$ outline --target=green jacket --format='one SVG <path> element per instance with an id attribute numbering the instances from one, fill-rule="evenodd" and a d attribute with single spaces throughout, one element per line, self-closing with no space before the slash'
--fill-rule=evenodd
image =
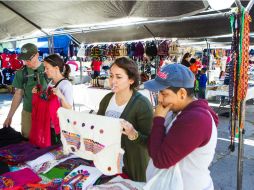
<path id="1" fill-rule="evenodd" d="M 139 181 L 146 182 L 146 169 L 148 164 L 149 158 L 147 147 L 147 140 L 149 135 L 151 131 L 153 115 L 153 111 L 152 106 L 148 99 L 135 90 L 132 96 L 120 117 L 131 123 L 138 132 L 139 136 L 136 140 L 132 141 L 128 139 L 127 135 L 122 135 L 121 141 L 121 145 L 125 152 L 123 157 L 124 165 L 123 171 L 128 174 L 131 179 L 135 181 Z M 100 115 L 104 115 L 110 101 L 110 100 L 114 93 L 112 92 L 104 97 L 100 103 L 99 110 L 97 114 Z"/>

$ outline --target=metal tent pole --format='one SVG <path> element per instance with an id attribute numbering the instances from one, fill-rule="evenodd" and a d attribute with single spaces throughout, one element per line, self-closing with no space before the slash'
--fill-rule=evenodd
<path id="1" fill-rule="evenodd" d="M 244 99 L 241 103 L 241 115 L 239 119 L 238 117 L 239 127 L 239 137 L 238 152 L 237 169 L 237 190 L 242 190 L 242 186 L 243 170 L 243 157 L 244 151 L 243 147 L 244 137 L 244 128 L 242 130 L 240 127 L 241 122 L 243 123 L 243 127 L 245 123 L 245 109 L 246 103 Z"/>
<path id="2" fill-rule="evenodd" d="M 208 79 L 208 83 L 210 83 L 210 76 L 209 72 L 210 68 L 210 47 L 209 43 L 207 39 L 205 39 L 207 47 L 207 58 L 208 72 L 207 71 Z"/>
<path id="3" fill-rule="evenodd" d="M 251 9 L 254 3 L 254 0 L 250 0 L 250 1 L 247 6 L 245 10 L 248 12 L 250 12 Z"/>
<path id="4" fill-rule="evenodd" d="M 82 84 L 83 73 L 81 72 L 83 71 L 82 64 L 82 58 L 80 57 L 78 57 L 78 60 L 80 64 L 80 84 Z"/>
<path id="5" fill-rule="evenodd" d="M 223 12 L 219 13 L 203 15 L 191 16 L 173 19 L 170 19 L 170 20 L 166 18 L 160 20 L 144 21 L 135 22 L 135 23 L 126 24 L 123 26 L 137 25 L 143 25 L 157 23 L 180 23 L 188 21 L 193 21 L 208 20 L 216 18 L 223 18 L 227 17 L 231 15 L 231 12 Z M 82 33 L 100 31 L 107 29 L 113 28 L 117 28 L 124 25 L 122 24 L 113 24 L 111 25 L 95 25 L 91 27 L 78 28 L 61 31 L 62 30 L 53 32 L 56 34 L 57 34 L 70 33 L 68 34 L 78 33 Z"/>
<path id="6" fill-rule="evenodd" d="M 240 0 L 235 0 L 235 3 L 240 10 L 242 6 L 242 5 Z"/>
<path id="7" fill-rule="evenodd" d="M 54 40 L 53 35 L 48 37 L 48 42 L 49 54 L 53 54 L 54 52 L 54 41 L 53 43 Z"/>
<path id="8" fill-rule="evenodd" d="M 22 18 L 33 26 L 39 30 L 43 33 L 47 35 L 49 34 L 45 31 L 38 25 L 30 20 L 20 13 L 11 7 L 9 6 L 5 3 L 1 1 L 0 3 L 7 8 Z"/>

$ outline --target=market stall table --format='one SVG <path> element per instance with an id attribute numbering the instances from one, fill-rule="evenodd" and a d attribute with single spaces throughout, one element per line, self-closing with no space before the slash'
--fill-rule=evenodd
<path id="1" fill-rule="evenodd" d="M 98 111 L 100 102 L 104 96 L 110 92 L 111 92 L 111 90 L 102 88 L 92 87 L 90 85 L 84 84 L 80 84 L 78 85 L 73 85 L 74 101 L 74 106 L 76 109 L 77 107 L 79 111 L 88 110 L 93 110 Z M 148 98 L 148 99 L 154 107 L 154 99 L 152 98 L 152 94 L 147 90 L 143 89 L 138 91 L 143 95 Z"/>
<path id="2" fill-rule="evenodd" d="M 229 95 L 228 88 L 223 88 L 225 89 L 218 88 L 218 90 L 207 90 L 206 97 L 206 99 L 210 99 L 210 98 L 215 96 L 218 97 L 216 96 L 222 97 L 220 96 L 228 97 Z M 254 99 L 254 86 L 252 86 L 248 88 L 247 93 L 245 99 L 245 101 L 247 101 L 251 99 Z M 219 114 L 223 108 L 229 108 L 227 103 L 227 101 L 225 105 L 225 102 L 220 102 L 220 104 L 218 110 L 216 112 Z"/>

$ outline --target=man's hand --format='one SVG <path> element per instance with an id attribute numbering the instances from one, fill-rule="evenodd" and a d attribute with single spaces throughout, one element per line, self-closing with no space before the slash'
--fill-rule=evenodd
<path id="1" fill-rule="evenodd" d="M 7 117 L 3 124 L 4 127 L 8 127 L 10 126 L 12 122 L 12 118 L 15 112 L 20 104 L 22 100 L 23 96 L 24 93 L 22 89 L 16 89 L 15 92 L 15 94 L 14 94 L 12 102 L 11 107 L 10 109 Z"/>
<path id="2" fill-rule="evenodd" d="M 156 108 L 154 114 L 155 117 L 163 117 L 165 118 L 168 112 L 172 110 L 171 109 L 173 105 L 171 104 L 167 105 L 166 107 L 164 106 L 160 103 L 159 103 Z"/>
<path id="3" fill-rule="evenodd" d="M 7 117 L 3 124 L 3 127 L 9 127 L 11 125 L 12 119 L 13 118 Z"/>

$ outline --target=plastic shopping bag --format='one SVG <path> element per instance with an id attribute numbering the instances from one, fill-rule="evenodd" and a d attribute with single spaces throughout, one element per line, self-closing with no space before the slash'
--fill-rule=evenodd
<path id="1" fill-rule="evenodd" d="M 147 182 L 145 186 L 142 188 L 145 190 L 183 190 L 183 182 L 180 170 L 179 165 L 177 164 L 167 169 L 159 169 L 154 166 L 152 160 L 150 160 L 147 170 Z"/>

